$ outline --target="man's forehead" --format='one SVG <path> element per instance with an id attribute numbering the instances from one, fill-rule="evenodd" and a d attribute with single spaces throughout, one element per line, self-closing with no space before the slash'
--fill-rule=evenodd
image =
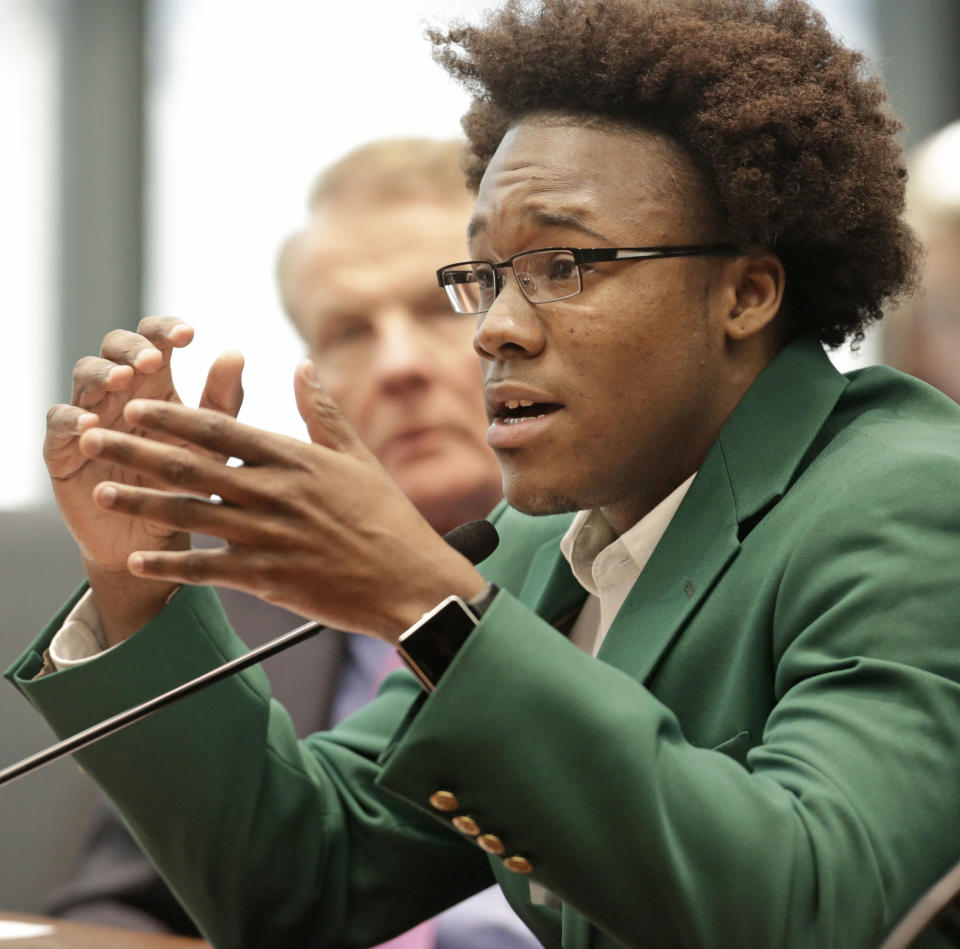
<path id="1" fill-rule="evenodd" d="M 616 220 L 635 227 L 652 214 L 660 219 L 669 213 L 675 218 L 688 201 L 690 177 L 681 166 L 689 161 L 672 141 L 659 132 L 613 125 L 577 125 L 573 120 L 540 118 L 517 124 L 508 131 L 486 169 L 478 193 L 477 206 L 467 231 L 471 240 L 492 228 L 503 215 L 526 224 L 572 228 L 599 237 L 609 233 Z"/>
<path id="2" fill-rule="evenodd" d="M 333 202 L 317 210 L 292 251 L 285 278 L 287 297 L 294 308 L 304 307 L 308 299 L 312 311 L 329 308 L 335 310 L 377 303 L 387 294 L 417 296 L 437 290 L 435 269 L 466 256 L 465 229 L 473 199 L 465 192 L 449 202 L 412 201 L 391 206 L 349 205 Z"/>
<path id="3" fill-rule="evenodd" d="M 474 204 L 472 196 L 464 189 L 464 193 L 452 195 L 447 201 L 414 200 L 382 203 L 330 201 L 318 206 L 307 225 L 305 236 L 309 247 L 333 251 L 352 244 L 368 242 L 385 246 L 391 244 L 403 245 L 407 234 L 437 234 L 441 241 L 453 233 L 461 239 Z"/>

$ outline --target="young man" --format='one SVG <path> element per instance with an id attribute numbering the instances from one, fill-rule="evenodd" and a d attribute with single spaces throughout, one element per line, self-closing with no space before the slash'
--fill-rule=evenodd
<path id="1" fill-rule="evenodd" d="M 954 625 L 960 599 L 951 571 L 960 532 L 960 409 L 927 388 L 883 368 L 846 378 L 833 371 L 820 346 L 857 333 L 913 275 L 914 244 L 902 222 L 902 169 L 882 91 L 804 3 L 751 0 L 542 0 L 436 36 L 440 59 L 478 95 L 466 121 L 478 191 L 467 264 L 453 262 L 438 273 L 457 311 L 475 321 L 490 430 L 509 504 L 494 514 L 502 546 L 478 571 L 434 534 L 377 467 L 304 363 L 294 379 L 311 446 L 156 399 L 129 402 L 124 422 L 149 434 L 137 437 L 66 406 L 55 417 L 89 460 L 151 481 L 140 487 L 102 480 L 88 508 L 176 531 L 195 526 L 228 539 L 224 554 L 179 550 L 180 542 L 125 544 L 123 594 L 101 599 L 96 568 L 90 582 L 111 650 L 65 674 L 34 678 L 70 603 L 13 670 L 15 680 L 60 731 L 70 731 L 241 650 L 203 590 L 176 585 L 221 582 L 403 647 L 425 687 L 403 672 L 389 679 L 377 700 L 334 732 L 299 742 L 255 675 L 225 686 L 82 755 L 216 946 L 366 944 L 383 937 L 382 919 L 419 919 L 495 879 L 545 946 L 871 946 L 957 855 L 951 831 L 960 800 L 955 751 L 960 735 L 960 653 Z M 154 361 L 181 337 L 156 333 Z M 243 458 L 242 470 L 200 451 Z M 216 506 L 181 492 L 218 494 Z"/>

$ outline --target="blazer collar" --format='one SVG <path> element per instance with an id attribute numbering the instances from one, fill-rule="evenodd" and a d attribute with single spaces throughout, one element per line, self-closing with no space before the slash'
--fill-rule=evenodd
<path id="1" fill-rule="evenodd" d="M 738 524 L 748 525 L 780 499 L 805 466 L 804 459 L 849 381 L 835 369 L 818 342 L 813 337 L 803 336 L 789 344 L 760 374 L 723 427 L 714 448 L 722 453 L 732 492 Z"/>
<path id="2" fill-rule="evenodd" d="M 726 422 L 663 537 L 626 600 L 601 647 L 598 657 L 644 681 L 649 677 L 685 623 L 736 556 L 742 540 L 783 495 L 802 470 L 806 458 L 848 381 L 833 368 L 817 340 L 802 336 L 785 347 L 760 374 Z M 548 620 L 555 621 L 584 600 L 584 591 L 573 577 L 555 539 L 543 545 L 536 554 L 520 597 Z"/>

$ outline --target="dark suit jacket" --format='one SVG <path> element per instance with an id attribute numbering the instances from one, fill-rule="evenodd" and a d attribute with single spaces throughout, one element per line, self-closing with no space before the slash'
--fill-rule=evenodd
<path id="1" fill-rule="evenodd" d="M 773 360 L 730 417 L 594 660 L 576 648 L 550 625 L 584 597 L 557 550 L 567 517 L 529 518 L 503 507 L 494 515 L 503 543 L 482 569 L 502 590 L 428 698 L 406 671 L 389 676 L 376 700 L 330 732 L 301 742 L 258 671 L 244 673 L 77 755 L 119 805 L 138 837 L 217 948 L 371 944 L 442 908 L 495 878 L 533 931 L 550 947 L 873 947 L 916 897 L 957 859 L 960 804 L 960 585 L 956 581 L 960 531 L 960 408 L 930 388 L 880 367 L 842 378 L 813 341 L 800 339 Z M 59 616 L 8 673 L 61 735 L 71 732 L 242 651 L 209 592 L 191 588 L 174 597 L 162 615 L 96 663 L 33 680 Z M 488 855 L 450 826 L 455 815 L 466 814 L 503 843 L 503 853 Z M 557 896 L 559 908 L 532 901 L 530 879 Z M 456 809 L 436 811 L 434 791 L 452 791 Z"/>

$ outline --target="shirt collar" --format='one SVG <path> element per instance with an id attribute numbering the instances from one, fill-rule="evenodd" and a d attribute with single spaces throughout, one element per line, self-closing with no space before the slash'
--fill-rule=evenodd
<path id="1" fill-rule="evenodd" d="M 694 478 L 694 474 L 681 484 L 627 531 L 618 538 L 598 508 L 577 513 L 561 541 L 561 550 L 578 582 L 591 594 L 599 596 L 599 589 L 594 574 L 594 563 L 604 551 L 616 545 L 631 559 L 637 575 L 643 569 L 666 530 Z"/>

